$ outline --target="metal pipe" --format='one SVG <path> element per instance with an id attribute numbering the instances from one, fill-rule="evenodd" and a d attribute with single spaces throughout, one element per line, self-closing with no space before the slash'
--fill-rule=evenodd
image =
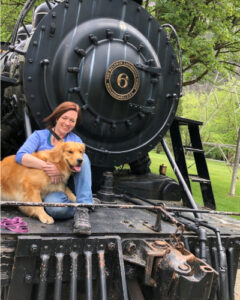
<path id="1" fill-rule="evenodd" d="M 86 270 L 86 282 L 85 280 L 86 286 L 86 294 L 87 300 L 91 300 L 93 299 L 93 295 L 92 278 L 92 252 L 90 251 L 85 251 L 84 254 L 85 254 L 86 264 L 85 266 Z"/>
<path id="2" fill-rule="evenodd" d="M 30 36 L 30 34 L 24 23 L 25 22 L 22 22 L 22 26 L 23 26 L 25 31 L 28 36 L 29 38 Z"/>
<path id="3" fill-rule="evenodd" d="M 37 300 L 45 300 L 47 284 L 47 280 L 48 264 L 50 256 L 48 254 L 45 254 L 41 255 L 41 263 L 40 274 L 39 287 L 38 292 L 38 296 Z"/>
<path id="4" fill-rule="evenodd" d="M 212 250 L 213 257 L 214 267 L 219 274 L 219 269 L 220 269 L 219 267 L 218 252 L 217 248 L 215 247 L 213 247 Z M 220 278 L 218 278 L 217 296 L 217 299 L 220 299 Z"/>
<path id="5" fill-rule="evenodd" d="M 212 226 L 200 220 L 196 220 L 192 218 L 184 216 L 180 216 L 182 217 L 193 222 L 198 222 L 198 226 L 202 226 L 207 228 L 211 230 L 215 233 L 217 241 L 218 254 L 219 262 L 220 291 L 220 295 L 219 300 L 230 300 L 229 295 L 229 291 L 228 272 L 228 268 L 226 255 L 225 250 L 222 244 L 221 237 L 219 229 Z"/>
<path id="6" fill-rule="evenodd" d="M 228 268 L 229 266 L 228 270 L 229 286 L 229 296 L 230 300 L 234 300 L 234 247 L 233 249 L 232 247 L 228 249 Z"/>
<path id="7" fill-rule="evenodd" d="M 98 204 L 76 203 L 53 203 L 33 202 L 29 202 L 1 201 L 0 203 L 0 207 L 3 206 L 26 206 L 55 207 L 84 207 L 95 208 L 100 207 L 128 209 L 143 209 L 158 210 L 162 210 L 163 208 L 164 207 L 158 205 L 154 206 L 149 205 L 136 205 L 114 204 Z M 240 216 L 240 213 L 236 212 L 229 212 L 210 210 L 206 210 L 185 208 L 181 208 L 165 207 L 166 210 L 171 212 L 184 212 L 201 213 L 205 214 L 222 215 L 231 215 Z"/>
<path id="8" fill-rule="evenodd" d="M 187 196 L 192 207 L 192 208 L 197 209 L 199 209 L 198 208 L 188 187 L 177 165 L 174 159 L 173 158 L 171 153 L 164 139 L 163 140 L 162 138 L 161 143 L 165 152 L 172 167 L 176 175 L 184 190 Z M 200 218 L 200 216 L 198 213 L 194 212 L 195 217 Z"/>
<path id="9" fill-rule="evenodd" d="M 199 256 L 200 258 L 206 262 L 207 261 L 206 254 L 206 246 L 207 236 L 206 232 L 202 227 L 201 229 L 197 226 L 194 224 L 188 223 L 185 221 L 181 220 L 181 224 L 182 222 L 188 229 L 193 231 L 197 233 L 199 237 L 200 241 Z"/>
<path id="10" fill-rule="evenodd" d="M 25 131 L 26 137 L 29 137 L 32 133 L 32 129 L 30 120 L 29 115 L 28 109 L 26 105 L 27 104 L 23 104 L 23 111 L 24 117 Z"/>
<path id="11" fill-rule="evenodd" d="M 70 253 L 71 261 L 71 271 L 70 288 L 70 300 L 77 300 L 77 272 L 78 266 L 77 262 L 78 258 L 78 253 L 74 252 L 72 252 Z"/>
<path id="12" fill-rule="evenodd" d="M 101 288 L 101 300 L 107 300 L 107 287 L 106 282 L 105 265 L 104 250 L 98 250 L 97 253 L 98 253 L 99 265 L 100 280 Z"/>
<path id="13" fill-rule="evenodd" d="M 56 253 L 56 275 L 55 279 L 54 296 L 54 300 L 61 300 L 62 283 L 63 265 L 63 260 L 64 254 L 62 253 Z"/>

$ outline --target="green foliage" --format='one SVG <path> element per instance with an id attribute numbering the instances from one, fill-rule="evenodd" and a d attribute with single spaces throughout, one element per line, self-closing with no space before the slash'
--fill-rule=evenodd
<path id="1" fill-rule="evenodd" d="M 156 0 L 154 1 L 145 1 L 145 5 L 149 10 L 159 20 L 160 24 L 170 23 L 174 26 L 178 33 L 183 55 L 184 85 L 190 85 L 200 80 L 205 76 L 207 80 L 212 77 L 212 72 L 219 71 L 222 75 L 227 75 L 230 71 L 240 74 L 239 70 L 240 64 L 240 4 L 239 0 L 218 0 L 220 1 L 208 0 L 203 1 L 195 0 Z"/>
<path id="2" fill-rule="evenodd" d="M 160 24 L 169 23 L 175 27 L 178 33 L 181 47 L 183 52 L 184 85 L 190 85 L 206 77 L 207 80 L 211 80 L 213 72 L 218 71 L 225 76 L 229 71 L 239 73 L 240 61 L 240 4 L 239 0 L 206 0 L 202 1 L 196 0 L 145 0 L 144 4 L 147 9 L 159 20 Z M 25 2 L 24 0 L 1 0 L 1 41 L 7 41 L 10 37 L 19 14 Z M 25 24 L 31 23 L 31 11 L 28 18 Z M 38 0 L 35 5 L 44 2 Z"/>
<path id="3" fill-rule="evenodd" d="M 1 41 L 4 42 L 10 41 L 11 36 L 15 26 L 16 22 L 23 7 L 26 2 L 25 0 L 1 0 Z M 26 24 L 24 25 L 31 24 L 32 22 L 32 14 L 33 10 L 30 10 L 24 22 Z M 38 6 L 41 3 L 45 1 L 37 0 L 34 5 L 34 7 Z"/>
<path id="4" fill-rule="evenodd" d="M 193 89 L 186 90 L 185 96 L 181 100 L 181 115 L 187 118 L 202 121 L 203 125 L 201 128 L 201 136 L 203 142 L 207 142 L 223 144 L 229 144 L 236 145 L 238 128 L 240 125 L 240 84 L 237 78 L 234 78 L 220 85 L 208 87 L 208 86 L 193 90 Z M 189 138 L 186 129 L 183 130 L 184 140 L 184 144 L 189 144 Z M 226 150 L 226 155 L 233 155 L 233 150 Z M 218 156 L 214 157 L 211 158 L 218 158 Z"/>

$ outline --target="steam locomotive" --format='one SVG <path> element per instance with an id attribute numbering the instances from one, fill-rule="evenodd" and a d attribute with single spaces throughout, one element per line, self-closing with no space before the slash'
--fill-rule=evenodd
<path id="1" fill-rule="evenodd" d="M 174 121 L 182 86 L 181 55 L 174 28 L 167 24 L 161 26 L 141 5 L 142 0 L 73 0 L 45 2 L 34 8 L 32 25 L 24 24 L 24 19 L 33 8 L 35 0 L 28 0 L 21 11 L 14 30 L 11 43 L 1 57 L 2 109 L 2 157 L 14 154 L 33 129 L 43 128 L 42 120 L 62 101 L 74 101 L 82 107 L 83 124 L 75 129 L 84 142 L 92 164 L 93 190 L 100 202 L 91 214 L 92 235 L 88 237 L 74 235 L 72 231 L 72 220 L 58 221 L 53 225 L 40 224 L 39 221 L 22 216 L 29 226 L 29 233 L 22 235 L 2 230 L 1 267 L 1 294 L 3 300 L 24 299 L 130 299 L 134 300 L 177 299 L 207 299 L 234 300 L 234 287 L 240 251 L 239 221 L 213 216 L 208 220 L 201 214 L 179 172 L 180 184 L 167 176 L 150 174 L 148 153 L 161 141 L 168 153 L 164 137 Z M 4 205 L 1 216 L 11 218 L 20 212 Z M 181 200 L 184 191 L 190 208 L 183 208 Z M 123 164 L 129 164 L 129 170 L 116 169 Z M 170 36 L 175 37 L 174 46 Z M 172 31 L 171 36 L 166 27 Z"/>

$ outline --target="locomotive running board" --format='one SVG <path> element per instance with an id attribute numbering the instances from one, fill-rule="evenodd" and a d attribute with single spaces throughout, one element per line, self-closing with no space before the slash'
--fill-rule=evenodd
<path id="1" fill-rule="evenodd" d="M 85 294 L 87 300 L 94 299 L 99 295 L 101 299 L 106 300 L 112 289 L 116 289 L 119 299 L 128 300 L 127 289 L 122 249 L 121 240 L 119 236 L 111 236 L 103 237 L 99 236 L 86 238 L 64 237 L 19 236 L 12 271 L 11 281 L 8 292 L 8 300 L 22 299 L 26 300 L 35 299 L 42 300 L 50 298 L 61 300 L 62 294 L 65 299 L 76 300 L 78 294 Z"/>

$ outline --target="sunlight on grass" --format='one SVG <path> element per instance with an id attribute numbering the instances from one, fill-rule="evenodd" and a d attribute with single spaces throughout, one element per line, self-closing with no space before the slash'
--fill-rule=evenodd
<path id="1" fill-rule="evenodd" d="M 232 174 L 232 169 L 223 162 L 210 160 L 207 160 L 208 168 L 212 184 L 215 199 L 217 210 L 221 211 L 225 211 L 240 212 L 240 169 L 238 172 L 238 177 L 236 187 L 236 191 L 235 196 L 229 196 Z M 150 167 L 152 172 L 159 175 L 159 165 L 163 164 L 167 165 L 167 176 L 177 179 L 168 160 L 164 153 L 157 154 L 154 150 L 149 153 L 152 162 Z M 203 205 L 202 197 L 201 193 L 200 184 L 195 182 L 190 184 L 192 189 L 194 199 L 198 204 Z M 193 157 L 188 157 L 187 162 L 188 170 L 190 174 L 197 174 L 195 165 Z"/>

